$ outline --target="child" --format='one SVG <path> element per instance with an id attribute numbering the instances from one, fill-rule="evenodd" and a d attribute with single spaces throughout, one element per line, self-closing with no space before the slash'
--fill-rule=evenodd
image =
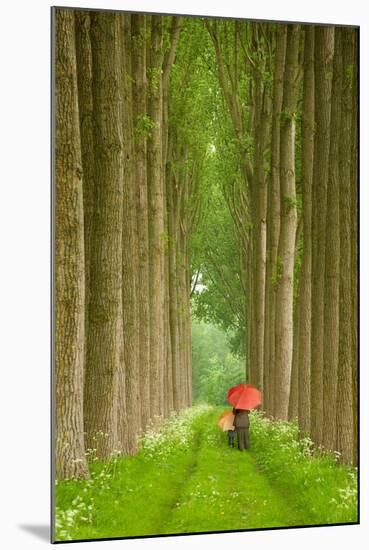
<path id="1" fill-rule="evenodd" d="M 228 441 L 229 447 L 230 447 L 234 448 L 235 430 L 234 428 L 228 430 Z"/>

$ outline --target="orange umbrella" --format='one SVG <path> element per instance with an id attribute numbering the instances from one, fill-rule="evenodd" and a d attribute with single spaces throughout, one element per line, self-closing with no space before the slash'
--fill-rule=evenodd
<path id="1" fill-rule="evenodd" d="M 220 416 L 218 422 L 218 426 L 224 431 L 230 430 L 234 430 L 233 422 L 235 415 L 229 410 L 227 410 Z"/>

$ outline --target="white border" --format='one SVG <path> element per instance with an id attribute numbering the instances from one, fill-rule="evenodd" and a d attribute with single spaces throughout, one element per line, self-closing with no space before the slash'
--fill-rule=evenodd
<path id="1" fill-rule="evenodd" d="M 2 430 L 0 482 L 1 524 L 0 542 L 7 549 L 31 549 L 44 547 L 48 542 L 19 526 L 26 525 L 47 526 L 49 521 L 49 414 L 50 256 L 50 169 L 49 125 L 50 47 L 50 2 L 43 0 L 19 1 L 2 5 L 2 27 L 0 35 L 1 77 L 1 166 L 0 237 L 1 241 L 0 300 L 1 322 L 1 391 L 0 395 Z M 365 334 L 368 306 L 368 278 L 366 245 L 369 241 L 368 228 L 368 166 L 367 155 L 368 145 L 368 66 L 369 19 L 365 11 L 365 2 L 354 0 L 347 2 L 312 0 L 301 2 L 294 0 L 243 2 L 212 0 L 157 0 L 64 2 L 60 0 L 57 5 L 105 8 L 191 14 L 361 25 L 361 320 L 361 394 L 368 385 L 367 365 L 368 349 Z M 248 545 L 254 550 L 280 546 L 287 549 L 327 548 L 333 545 L 337 550 L 363 546 L 360 542 L 368 532 L 368 510 L 367 437 L 361 436 L 362 462 L 362 524 L 358 526 L 331 527 L 182 537 L 101 542 L 91 543 L 95 549 L 122 545 L 126 548 L 168 548 L 175 544 L 177 548 L 199 547 L 210 544 L 220 549 L 235 544 Z M 368 434 L 368 405 L 363 394 L 361 416 L 362 434 Z"/>

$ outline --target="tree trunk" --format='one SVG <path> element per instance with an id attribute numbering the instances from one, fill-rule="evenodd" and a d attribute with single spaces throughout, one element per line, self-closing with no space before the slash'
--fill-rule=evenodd
<path id="1" fill-rule="evenodd" d="M 313 173 L 312 208 L 312 289 L 313 287 L 311 313 L 312 317 L 311 326 L 311 436 L 316 445 L 321 445 L 323 436 L 323 369 L 324 347 L 324 310 L 325 236 L 327 187 L 330 132 L 331 92 L 332 69 L 334 42 L 334 27 L 315 26 L 315 135 Z"/>
<path id="2" fill-rule="evenodd" d="M 259 120 L 257 131 L 255 136 L 256 150 L 253 182 L 255 197 L 254 225 L 255 239 L 254 257 L 255 267 L 255 289 L 253 306 L 254 308 L 255 330 L 256 360 L 254 367 L 254 377 L 253 384 L 262 391 L 263 387 L 264 345 L 265 307 L 266 261 L 266 224 L 268 191 L 267 184 L 267 176 L 265 166 L 265 161 L 268 142 L 268 136 L 270 128 L 270 101 L 268 88 L 265 84 L 263 91 L 263 95 L 260 113 L 257 113 Z"/>
<path id="3" fill-rule="evenodd" d="M 141 410 L 141 423 L 143 431 L 147 427 L 150 417 L 150 321 L 149 298 L 149 250 L 147 174 L 146 170 L 147 140 L 147 129 L 145 125 L 147 109 L 146 105 L 147 89 L 146 66 L 146 15 L 132 15 L 132 58 L 134 109 L 135 166 L 137 213 L 138 245 L 138 282 L 139 324 L 139 355 Z"/>
<path id="4" fill-rule="evenodd" d="M 273 86 L 273 104 L 271 150 L 271 169 L 270 190 L 268 196 L 268 258 L 266 270 L 266 286 L 268 297 L 268 314 L 266 315 L 265 336 L 264 387 L 264 393 L 267 405 L 266 410 L 268 414 L 272 415 L 274 411 L 275 365 L 275 288 L 273 282 L 273 272 L 276 266 L 280 223 L 280 119 L 283 95 L 283 77 L 285 58 L 287 25 L 278 25 L 276 33 L 276 47 Z"/>
<path id="5" fill-rule="evenodd" d="M 122 38 L 122 73 L 123 93 L 122 116 L 124 158 L 123 163 L 124 174 L 123 193 L 122 276 L 123 323 L 124 339 L 124 360 L 126 375 L 126 405 L 128 429 L 128 451 L 132 454 L 137 453 L 137 437 L 141 430 L 140 378 L 138 358 L 139 332 L 138 334 L 139 309 L 137 300 L 138 284 L 137 276 L 138 270 L 138 250 L 136 204 L 136 188 L 133 127 L 132 71 L 131 62 L 131 14 L 121 14 L 120 18 Z"/>
<path id="6" fill-rule="evenodd" d="M 354 45 L 355 49 L 354 54 L 352 97 L 353 102 L 352 119 L 351 180 L 351 274 L 352 296 L 351 300 L 352 308 L 352 363 L 353 405 L 353 417 L 354 423 L 353 432 L 353 462 L 356 466 L 358 462 L 358 366 L 359 362 L 358 349 L 358 271 L 358 215 L 358 127 L 358 34 L 358 30 L 355 30 Z"/>
<path id="7" fill-rule="evenodd" d="M 300 312 L 298 355 L 299 373 L 298 392 L 299 396 L 298 409 L 298 417 L 300 430 L 303 435 L 308 435 L 310 428 L 310 367 L 311 345 L 311 249 L 312 245 L 311 236 L 312 189 L 314 142 L 314 25 L 305 26 L 304 64 L 302 128 L 302 206 L 303 228 L 303 255 L 301 267 L 299 296 Z"/>
<path id="8" fill-rule="evenodd" d="M 152 416 L 160 416 L 162 412 L 164 371 L 163 372 L 164 349 L 163 335 L 164 331 L 164 301 L 162 260 L 164 251 L 164 227 L 163 204 L 162 171 L 162 79 L 161 74 L 163 58 L 162 49 L 163 34 L 161 17 L 153 15 L 151 19 L 151 45 L 149 71 L 149 114 L 152 126 L 148 141 L 148 187 L 149 209 L 149 248 L 150 274 L 149 283 L 150 305 L 150 347 L 151 359 L 150 382 L 150 407 Z"/>
<path id="9" fill-rule="evenodd" d="M 353 83 L 353 68 L 355 61 L 355 53 L 354 40 L 356 30 L 347 28 L 337 29 L 342 35 L 343 68 L 342 72 L 343 78 L 341 113 L 341 128 L 339 153 L 340 195 L 339 199 L 340 211 L 340 287 L 339 316 L 340 320 L 339 331 L 339 352 L 337 394 L 337 449 L 341 454 L 341 461 L 345 463 L 352 463 L 354 441 L 353 432 L 354 428 L 352 378 L 352 310 L 351 301 L 352 295 L 351 278 L 351 168 L 352 91 Z"/>
<path id="10" fill-rule="evenodd" d="M 180 406 L 180 366 L 179 343 L 179 324 L 178 299 L 177 256 L 176 252 L 177 248 L 178 221 L 175 216 L 174 189 L 175 182 L 168 174 L 166 179 L 167 187 L 168 221 L 168 243 L 169 265 L 169 307 L 170 329 L 172 356 L 172 373 L 173 395 L 173 404 L 174 410 L 179 410 Z"/>
<path id="11" fill-rule="evenodd" d="M 89 304 L 90 294 L 90 268 L 89 268 L 91 252 L 90 253 L 93 224 L 94 166 L 93 121 L 92 80 L 92 63 L 90 33 L 90 14 L 86 11 L 74 11 L 75 23 L 76 51 L 78 92 L 79 118 L 81 143 L 83 178 L 83 199 L 85 266 L 85 304 Z M 85 311 L 85 342 L 86 345 L 88 331 L 88 310 L 86 306 Z M 85 345 L 85 355 L 88 346 Z"/>
<path id="12" fill-rule="evenodd" d="M 85 273 L 82 169 L 76 72 L 76 60 L 73 11 L 58 9 L 56 13 L 56 33 L 55 72 L 56 85 L 55 110 L 56 115 L 55 156 L 56 209 L 55 214 L 55 335 L 55 410 L 56 440 L 55 447 L 56 475 L 57 479 L 82 478 L 89 478 L 85 452 L 83 430 L 83 384 L 84 350 Z"/>
<path id="13" fill-rule="evenodd" d="M 117 403 L 115 398 L 117 394 L 117 378 L 121 368 L 122 354 L 122 332 L 121 327 L 122 287 L 123 162 L 120 75 L 120 15 L 108 12 L 92 12 L 91 17 L 91 43 L 92 49 L 95 158 L 94 166 L 95 186 L 93 228 L 93 240 L 91 244 L 90 278 L 91 294 L 88 311 L 89 323 L 86 375 L 85 408 L 85 430 L 87 434 L 88 447 L 97 449 L 98 456 L 103 459 L 109 458 L 117 443 L 118 438 L 117 425 Z"/>
<path id="14" fill-rule="evenodd" d="M 293 324 L 293 352 L 292 357 L 291 380 L 288 414 L 288 419 L 295 422 L 298 418 L 299 396 L 299 364 L 298 365 L 299 357 L 299 340 L 300 318 L 300 302 L 298 296 L 295 302 L 295 308 Z"/>
<path id="15" fill-rule="evenodd" d="M 280 175 L 281 213 L 280 235 L 278 248 L 276 301 L 275 356 L 276 379 L 275 416 L 282 420 L 288 420 L 288 409 L 292 360 L 293 338 L 293 283 L 296 228 L 296 219 L 295 160 L 295 131 L 298 94 L 298 61 L 300 34 L 300 26 L 295 24 L 288 26 L 287 41 L 281 122 Z"/>
<path id="16" fill-rule="evenodd" d="M 324 398 L 323 407 L 324 426 L 322 443 L 327 449 L 336 450 L 336 409 L 338 354 L 339 330 L 339 267 L 340 255 L 339 202 L 339 169 L 338 165 L 339 153 L 341 107 L 342 73 L 342 65 L 341 36 L 339 31 L 335 36 L 333 71 L 331 116 L 330 123 L 331 129 L 329 159 L 329 172 L 327 194 L 326 241 L 325 281 L 324 286 L 324 345 L 323 394 Z"/>

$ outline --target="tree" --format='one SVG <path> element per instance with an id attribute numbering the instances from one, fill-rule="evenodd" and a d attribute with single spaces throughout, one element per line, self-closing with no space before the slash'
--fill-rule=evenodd
<path id="1" fill-rule="evenodd" d="M 122 394 L 118 389 L 124 381 L 122 377 L 123 342 L 122 327 L 122 265 L 123 187 L 123 152 L 121 106 L 122 98 L 120 85 L 120 15 L 110 12 L 91 12 L 91 35 L 93 78 L 93 101 L 95 157 L 94 168 L 95 184 L 93 226 L 93 239 L 91 245 L 90 274 L 90 284 L 91 290 L 88 308 L 89 326 L 87 349 L 85 408 L 85 426 L 88 448 L 96 448 L 93 438 L 99 433 L 103 434 L 98 449 L 98 456 L 103 459 L 109 458 L 113 450 L 120 446 L 125 447 L 122 439 L 126 434 L 118 433 L 118 395 L 121 416 L 123 411 Z"/>
<path id="2" fill-rule="evenodd" d="M 337 29 L 342 35 L 342 44 L 343 60 L 342 73 L 343 77 L 342 88 L 342 101 L 341 128 L 339 150 L 339 191 L 340 227 L 340 270 L 339 291 L 340 295 L 339 308 L 340 323 L 339 328 L 339 352 L 337 390 L 337 449 L 341 454 L 341 462 L 352 463 L 354 456 L 354 428 L 352 374 L 352 315 L 351 300 L 352 296 L 351 279 L 351 193 L 352 185 L 351 180 L 352 174 L 351 170 L 352 154 L 351 148 L 352 132 L 352 95 L 355 58 L 355 29 Z"/>
<path id="3" fill-rule="evenodd" d="M 150 274 L 149 285 L 150 307 L 150 348 L 151 358 L 150 381 L 151 390 L 150 395 L 150 404 L 152 416 L 157 416 L 162 414 L 164 374 L 163 370 L 164 352 L 163 340 L 164 322 L 163 256 L 164 252 L 164 224 L 162 174 L 162 78 L 161 74 L 163 58 L 163 22 L 161 16 L 151 16 L 151 31 L 149 63 L 148 67 L 149 87 L 148 109 L 152 127 L 148 139 L 148 166 L 149 234 L 149 258 Z"/>
<path id="4" fill-rule="evenodd" d="M 276 310 L 275 349 L 275 403 L 274 412 L 276 417 L 283 420 L 287 420 L 292 360 L 293 340 L 293 280 L 297 215 L 296 210 L 295 165 L 295 131 L 298 94 L 298 76 L 299 66 L 298 62 L 300 33 L 300 25 L 290 25 L 287 31 L 287 40 L 281 121 L 280 180 L 281 216 L 277 263 Z"/>
<path id="5" fill-rule="evenodd" d="M 314 40 L 315 34 L 313 25 L 305 26 L 304 59 L 304 69 L 302 111 L 302 155 L 301 159 L 302 169 L 302 208 L 303 230 L 303 253 L 300 278 L 299 299 L 300 314 L 299 333 L 299 346 L 298 361 L 299 367 L 298 390 L 299 397 L 298 408 L 298 418 L 300 430 L 304 434 L 309 433 L 310 425 L 310 368 L 311 346 L 311 250 L 312 246 L 311 235 L 313 158 L 314 152 Z"/>
<path id="6" fill-rule="evenodd" d="M 92 60 L 90 34 L 90 15 L 88 11 L 74 11 L 75 23 L 75 31 L 77 74 L 79 117 L 81 144 L 83 179 L 83 204 L 84 226 L 85 282 L 85 304 L 89 304 L 90 290 L 90 253 L 93 225 L 94 174 L 93 116 L 92 81 Z M 88 326 L 88 308 L 85 306 L 85 342 L 87 342 Z M 86 355 L 87 345 L 85 345 L 85 353 Z"/>
<path id="7" fill-rule="evenodd" d="M 351 265 L 352 315 L 351 319 L 352 333 L 352 374 L 353 396 L 353 462 L 356 466 L 358 462 L 358 366 L 359 362 L 358 347 L 358 253 L 359 240 L 358 239 L 358 30 L 354 29 L 354 57 L 352 81 L 352 107 L 351 172 Z"/>
<path id="8" fill-rule="evenodd" d="M 127 434 L 128 440 L 128 451 L 133 454 L 138 451 L 138 444 L 137 437 L 141 430 L 140 380 L 138 347 L 139 343 L 139 308 L 137 300 L 138 284 L 138 249 L 136 203 L 136 182 L 134 150 L 132 76 L 131 53 L 132 49 L 131 32 L 131 14 L 120 14 L 121 42 L 122 78 L 122 111 L 123 147 L 124 151 L 123 164 L 124 178 L 123 183 L 123 212 L 122 235 L 122 291 L 123 313 L 124 349 L 124 361 L 126 377 L 126 409 L 127 421 L 130 427 Z"/>
<path id="9" fill-rule="evenodd" d="M 287 25 L 278 25 L 276 29 L 276 39 L 273 84 L 273 95 L 271 149 L 271 164 L 270 187 L 268 195 L 267 253 L 266 276 L 266 307 L 264 369 L 264 407 L 269 414 L 273 414 L 274 408 L 275 365 L 275 288 L 274 273 L 276 269 L 280 222 L 280 123 L 283 95 L 283 79 L 286 47 Z"/>
<path id="10" fill-rule="evenodd" d="M 324 297 L 326 207 L 327 195 L 328 168 L 330 133 L 331 95 L 332 70 L 334 43 L 334 27 L 315 26 L 315 63 L 314 67 L 315 125 L 312 200 L 312 284 L 311 323 L 311 437 L 318 446 L 322 443 L 323 429 L 323 369 L 324 347 Z"/>
<path id="11" fill-rule="evenodd" d="M 146 36 L 147 28 L 146 15 L 132 15 L 131 19 L 132 29 L 132 66 L 133 88 L 133 115 L 134 119 L 135 171 L 137 212 L 138 252 L 138 281 L 137 294 L 139 309 L 139 351 L 141 419 L 142 430 L 147 427 L 150 416 L 150 337 L 149 284 L 149 252 L 147 170 L 147 137 L 150 130 L 150 121 L 147 115 Z"/>
<path id="12" fill-rule="evenodd" d="M 341 95 L 342 83 L 342 66 L 341 33 L 335 31 L 331 110 L 330 131 L 329 170 L 327 192 L 326 243 L 326 252 L 324 294 L 324 318 L 323 381 L 323 408 L 324 426 L 322 443 L 327 449 L 336 450 L 336 406 L 338 355 L 339 327 L 339 274 L 340 252 L 339 185 L 339 165 L 338 167 L 342 99 Z"/>
<path id="13" fill-rule="evenodd" d="M 88 478 L 89 474 L 86 460 L 83 431 L 83 391 L 84 345 L 85 276 L 82 167 L 79 122 L 76 59 L 73 11 L 60 9 L 56 13 L 56 40 L 55 63 L 56 88 L 55 107 L 56 123 L 55 142 L 56 148 L 55 161 L 56 199 L 55 222 L 55 272 L 56 308 L 55 328 L 56 332 L 55 351 L 55 410 L 56 438 L 55 453 L 57 478 Z"/>

